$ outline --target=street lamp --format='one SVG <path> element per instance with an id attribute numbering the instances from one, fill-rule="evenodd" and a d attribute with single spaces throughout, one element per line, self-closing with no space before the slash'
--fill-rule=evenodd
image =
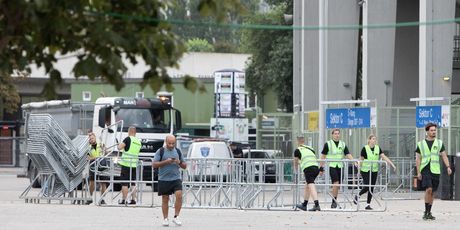
<path id="1" fill-rule="evenodd" d="M 384 80 L 384 83 L 386 87 L 386 91 L 384 92 L 386 92 L 385 97 L 385 106 L 388 106 L 388 89 L 391 82 L 390 80 Z"/>

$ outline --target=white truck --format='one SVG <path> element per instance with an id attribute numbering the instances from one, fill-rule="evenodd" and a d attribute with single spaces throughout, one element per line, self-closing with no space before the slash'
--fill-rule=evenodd
<path id="1" fill-rule="evenodd" d="M 102 97 L 97 99 L 95 103 L 74 103 L 68 100 L 60 101 L 54 101 L 36 102 L 25 104 L 22 107 L 25 119 L 26 130 L 28 114 L 39 113 L 46 113 L 52 115 L 68 135 L 71 139 L 80 134 L 86 134 L 90 131 L 94 132 L 99 142 L 103 142 L 109 152 L 118 152 L 116 145 L 128 136 L 127 131 L 128 127 L 133 126 L 137 129 L 137 137 L 141 140 L 142 144 L 141 152 L 140 156 L 147 157 L 153 157 L 156 150 L 162 146 L 166 135 L 172 134 L 181 129 L 181 112 L 172 107 L 169 97 L 161 96 L 153 99 L 139 98 L 115 97 Z M 31 160 L 28 160 L 27 167 L 27 174 L 32 181 L 38 173 Z M 144 167 L 144 180 L 150 180 L 152 175 L 151 171 L 151 167 Z M 38 181 L 32 187 L 40 187 Z"/>

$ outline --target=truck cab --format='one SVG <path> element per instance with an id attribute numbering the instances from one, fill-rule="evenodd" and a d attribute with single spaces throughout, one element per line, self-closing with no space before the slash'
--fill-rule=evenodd
<path id="1" fill-rule="evenodd" d="M 157 98 L 153 99 L 139 98 L 105 97 L 96 100 L 94 108 L 93 131 L 101 142 L 105 143 L 108 151 L 118 152 L 116 145 L 124 140 L 128 135 L 127 131 L 130 126 L 135 127 L 137 132 L 136 136 L 141 140 L 142 144 L 141 152 L 140 156 L 149 157 L 153 157 L 156 150 L 162 146 L 166 135 L 174 133 L 181 128 L 181 113 L 172 107 L 168 98 Z M 117 136 L 111 135 L 116 130 Z"/>

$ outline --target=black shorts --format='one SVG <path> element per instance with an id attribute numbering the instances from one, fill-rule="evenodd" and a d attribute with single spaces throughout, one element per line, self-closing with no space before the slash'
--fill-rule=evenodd
<path id="1" fill-rule="evenodd" d="M 173 194 L 177 191 L 182 190 L 182 182 L 179 178 L 179 180 L 169 181 L 158 181 L 158 195 L 160 196 L 165 195 L 169 195 Z"/>
<path id="2" fill-rule="evenodd" d="M 89 170 L 89 178 L 90 182 L 92 180 L 94 180 L 94 175 L 95 171 L 94 173 L 95 169 L 94 171 L 94 164 L 93 167 L 90 167 Z M 110 177 L 106 176 L 97 176 L 97 179 L 100 180 L 108 180 L 106 181 L 110 180 Z M 89 162 L 91 166 L 91 164 L 94 161 L 91 161 Z M 96 172 L 98 174 L 101 172 Z M 107 181 L 106 183 L 108 183 Z"/>
<path id="3" fill-rule="evenodd" d="M 332 183 L 338 182 L 341 183 L 342 179 L 342 172 L 341 168 L 335 167 L 337 168 L 329 168 L 330 175 Z"/>
<path id="4" fill-rule="evenodd" d="M 120 180 L 127 181 L 132 180 L 130 181 L 135 181 L 136 179 L 136 168 L 132 168 L 124 166 L 121 166 L 121 171 Z M 124 186 L 128 186 L 129 184 L 129 182 L 122 182 L 121 185 Z M 134 186 L 135 184 L 135 182 L 132 182 L 131 185 Z"/>
<path id="5" fill-rule="evenodd" d="M 421 188 L 424 189 L 432 188 L 433 191 L 437 191 L 437 190 L 439 183 L 439 179 L 440 175 L 438 174 L 433 174 L 430 169 L 430 167 L 428 164 L 421 172 L 422 177 L 421 184 Z"/>
<path id="6" fill-rule="evenodd" d="M 305 177 L 307 185 L 308 184 L 314 183 L 315 180 L 319 173 L 319 168 L 316 166 L 312 166 L 305 168 L 304 171 L 303 170 Z"/>
<path id="7" fill-rule="evenodd" d="M 99 176 L 98 174 L 97 179 L 97 180 L 101 180 L 108 181 L 110 180 L 110 177 L 106 176 Z M 95 179 L 95 172 L 91 172 L 90 170 L 89 175 L 89 180 L 92 181 Z M 109 182 L 104 182 L 107 183 Z"/>

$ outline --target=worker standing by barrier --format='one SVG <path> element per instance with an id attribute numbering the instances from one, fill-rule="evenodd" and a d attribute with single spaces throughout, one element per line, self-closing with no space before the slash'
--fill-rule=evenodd
<path id="1" fill-rule="evenodd" d="M 95 189 L 95 176 L 97 173 L 96 164 L 95 160 L 99 157 L 103 156 L 101 147 L 99 143 L 98 144 L 96 138 L 95 133 L 91 132 L 88 134 L 89 138 L 89 143 L 91 147 L 91 150 L 89 154 L 90 167 L 89 178 L 89 191 L 91 196 L 92 196 Z M 100 183 L 101 189 L 101 194 L 105 193 L 107 187 L 107 183 L 106 182 L 102 182 Z M 98 180 L 108 180 L 108 178 L 106 177 L 98 176 Z M 92 200 L 90 200 L 85 203 L 88 205 L 92 203 Z M 105 204 L 105 200 L 101 200 L 100 204 Z"/>
<path id="2" fill-rule="evenodd" d="M 340 185 L 342 182 L 342 174 L 343 162 L 336 162 L 341 160 L 345 157 L 349 159 L 349 160 L 353 160 L 352 154 L 349 152 L 348 148 L 344 142 L 340 140 L 340 129 L 333 129 L 331 133 L 333 138 L 325 143 L 322 152 L 321 159 L 326 159 L 331 162 L 328 163 L 331 180 L 333 184 L 332 193 L 332 197 L 333 195 L 332 201 L 331 208 L 337 208 L 337 198 Z M 323 167 L 324 163 L 323 161 L 320 166 Z"/>
<path id="3" fill-rule="evenodd" d="M 439 184 L 440 168 L 440 154 L 447 169 L 448 176 L 450 176 L 452 172 L 442 140 L 436 138 L 437 125 L 433 123 L 428 123 L 425 127 L 426 135 L 426 139 L 417 143 L 416 156 L 417 177 L 421 182 L 421 186 L 425 191 L 425 211 L 423 217 L 424 220 L 435 220 L 436 218 L 432 215 L 431 210 L 433 203 L 435 193 Z"/>
<path id="4" fill-rule="evenodd" d="M 131 126 L 128 130 L 128 135 L 118 147 L 119 150 L 124 150 L 119 163 L 121 166 L 121 180 L 126 181 L 136 181 L 136 170 L 138 162 L 138 156 L 140 152 L 141 146 L 141 142 L 136 136 L 136 128 Z M 122 199 L 118 204 L 136 204 L 136 194 L 135 190 L 136 188 L 135 183 L 131 183 L 131 189 L 132 187 L 131 196 L 131 202 L 127 203 L 128 190 L 129 182 L 122 182 Z"/>
<path id="5" fill-rule="evenodd" d="M 355 195 L 354 202 L 356 205 L 359 201 L 359 197 L 367 192 L 367 204 L 365 208 L 367 210 L 372 210 L 370 205 L 372 198 L 373 193 L 377 178 L 379 168 L 379 164 L 375 161 L 377 161 L 381 158 L 393 167 L 393 168 L 396 173 L 396 167 L 393 163 L 383 152 L 379 145 L 376 144 L 376 137 L 374 134 L 370 134 L 367 141 L 368 144 L 362 148 L 361 153 L 360 159 L 362 162 L 360 171 L 363 178 L 363 187 L 359 193 L 359 195 Z M 374 161 L 373 163 L 368 161 Z"/>
<path id="6" fill-rule="evenodd" d="M 315 152 L 312 147 L 305 145 L 305 140 L 303 136 L 297 138 L 298 146 L 294 153 L 294 164 L 295 172 L 297 172 L 299 163 L 300 163 L 300 167 L 305 176 L 306 182 L 304 190 L 304 202 L 295 206 L 302 210 L 306 211 L 309 198 L 311 198 L 314 202 L 314 207 L 307 211 L 321 211 L 318 199 L 317 191 L 315 185 L 315 180 L 318 175 L 320 171 L 318 165 L 317 158 Z"/>

